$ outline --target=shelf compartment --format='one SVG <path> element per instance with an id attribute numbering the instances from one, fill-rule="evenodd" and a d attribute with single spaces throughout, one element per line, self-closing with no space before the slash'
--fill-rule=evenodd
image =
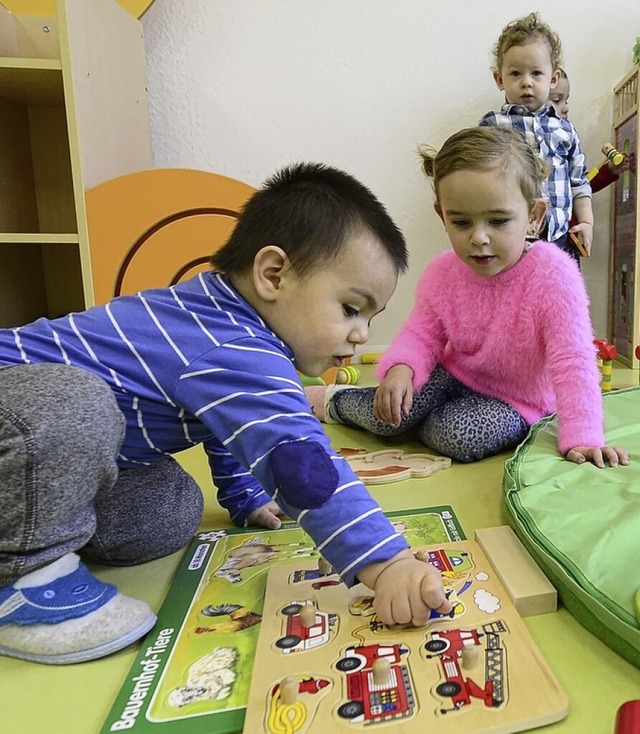
<path id="1" fill-rule="evenodd" d="M 74 311 L 84 310 L 84 303 L 80 257 L 76 235 L 64 235 L 56 239 L 54 235 L 36 235 L 30 238 L 26 235 L 5 235 L 0 235 L 0 327 L 12 327 L 28 323 L 42 316 L 52 318 Z M 15 241 L 5 241 L 12 236 L 20 239 Z"/>
<path id="2" fill-rule="evenodd" d="M 16 14 L 9 11 L 0 4 L 0 57 L 16 57 L 25 58 L 60 59 L 59 25 L 57 17 Z"/>
<path id="3" fill-rule="evenodd" d="M 7 100 L 21 105 L 55 107 L 63 107 L 64 103 L 63 81 L 60 60 L 25 59 L 17 58 L 0 58 L 0 96 Z"/>

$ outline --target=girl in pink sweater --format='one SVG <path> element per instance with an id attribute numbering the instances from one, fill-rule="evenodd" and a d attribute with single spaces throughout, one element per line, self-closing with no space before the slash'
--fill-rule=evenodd
<path id="1" fill-rule="evenodd" d="M 381 436 L 393 436 L 412 430 L 422 443 L 454 459 L 468 463 L 513 448 L 527 436 L 530 425 L 555 411 L 558 416 L 558 449 L 570 462 L 591 461 L 599 467 L 629 463 L 626 450 L 605 445 L 602 400 L 586 291 L 579 269 L 568 255 L 546 241 L 529 242 L 545 219 L 546 205 L 540 190 L 548 168 L 518 133 L 505 128 L 479 127 L 460 131 L 449 138 L 437 154 L 428 148 L 421 151 L 425 173 L 434 180 L 435 211 L 441 219 L 453 248 L 430 262 L 420 279 L 412 312 L 377 366 L 379 388 L 307 388 L 307 395 L 319 418 L 362 428 Z"/>

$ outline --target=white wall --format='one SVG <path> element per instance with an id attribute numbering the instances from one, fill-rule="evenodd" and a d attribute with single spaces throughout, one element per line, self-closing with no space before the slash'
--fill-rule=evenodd
<path id="1" fill-rule="evenodd" d="M 632 68 L 632 48 L 640 29 L 639 0 L 539 0 L 535 7 L 522 1 L 448 2 L 416 0 L 156 0 L 144 15 L 155 166 L 197 168 L 224 174 L 256 186 L 283 164 L 300 160 L 325 162 L 345 169 L 366 183 L 383 201 L 409 240 L 411 265 L 386 312 L 374 321 L 368 349 L 386 346 L 410 309 L 416 279 L 429 258 L 449 245 L 433 210 L 430 185 L 421 174 L 415 150 L 419 142 L 439 146 L 455 129 L 476 124 L 482 114 L 501 105 L 502 97 L 491 78 L 491 47 L 506 23 L 535 9 L 562 36 L 565 65 L 572 84 L 570 117 L 579 130 L 590 167 L 601 161 L 600 147 L 611 140 L 612 87 Z M 594 254 L 583 266 L 592 301 L 592 313 L 597 334 L 606 335 L 608 286 L 609 190 L 602 191 L 593 198 L 596 220 Z"/>

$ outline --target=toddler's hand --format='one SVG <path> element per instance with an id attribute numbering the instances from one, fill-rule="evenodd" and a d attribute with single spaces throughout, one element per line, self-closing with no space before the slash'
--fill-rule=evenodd
<path id="1" fill-rule="evenodd" d="M 278 529 L 283 524 L 279 516 L 283 513 L 275 501 L 271 500 L 255 510 L 249 515 L 246 522 L 247 526 L 253 526 L 264 527 L 270 529 Z"/>
<path id="2" fill-rule="evenodd" d="M 582 222 L 573 226 L 568 232 L 581 239 L 582 246 L 589 257 L 590 257 L 593 238 L 593 225 L 586 222 Z"/>
<path id="3" fill-rule="evenodd" d="M 627 465 L 629 462 L 629 454 L 624 448 L 606 446 L 599 448 L 583 446 L 579 446 L 567 451 L 566 458 L 570 461 L 580 464 L 586 461 L 590 461 L 600 468 L 605 468 L 605 459 L 613 467 L 620 465 Z"/>
<path id="4" fill-rule="evenodd" d="M 412 623 L 417 626 L 425 625 L 428 621 L 432 610 L 445 615 L 452 610 L 452 605 L 445 596 L 440 572 L 431 564 L 415 559 L 410 551 L 406 550 L 389 561 L 385 564 L 372 564 L 358 573 L 359 579 L 375 590 L 374 608 L 381 622 L 387 625 Z M 371 583 L 370 575 L 377 576 Z"/>
<path id="5" fill-rule="evenodd" d="M 395 426 L 399 426 L 403 416 L 407 415 L 411 407 L 413 399 L 413 390 L 412 383 L 413 371 L 407 365 L 399 364 L 391 368 L 377 389 L 374 398 L 374 414 L 381 420 Z"/>

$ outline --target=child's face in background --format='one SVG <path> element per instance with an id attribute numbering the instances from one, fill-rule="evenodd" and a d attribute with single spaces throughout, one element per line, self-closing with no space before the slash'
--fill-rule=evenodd
<path id="1" fill-rule="evenodd" d="M 498 167 L 484 171 L 462 170 L 451 173 L 443 177 L 438 184 L 438 199 L 436 210 L 443 221 L 453 249 L 457 256 L 475 272 L 482 276 L 491 277 L 514 266 L 521 258 L 525 250 L 525 237 L 530 232 L 536 231 L 547 209 L 542 201 L 536 203 L 531 211 L 522 192 L 514 168 L 505 171 Z"/>
<path id="2" fill-rule="evenodd" d="M 569 80 L 565 77 L 560 77 L 555 89 L 553 89 L 550 95 L 549 100 L 554 106 L 559 116 L 566 118 L 568 117 L 569 111 L 568 101 L 570 92 L 570 87 Z"/>
<path id="3" fill-rule="evenodd" d="M 345 359 L 354 355 L 355 347 L 365 343 L 369 336 L 369 325 L 372 318 L 385 308 L 395 289 L 398 278 L 397 268 L 376 238 L 366 231 L 353 236 L 346 242 L 336 259 L 301 279 L 290 268 L 283 280 L 274 307 L 264 314 L 270 326 L 294 352 L 296 369 L 308 376 L 318 376 L 331 367 L 340 366 Z"/>
<path id="4" fill-rule="evenodd" d="M 546 104 L 552 90 L 557 84 L 559 73 L 552 68 L 550 51 L 547 43 L 542 40 L 536 40 L 520 46 L 513 46 L 504 53 L 502 67 L 494 73 L 494 78 L 499 88 L 505 92 L 507 103 L 523 105 L 532 112 Z"/>

